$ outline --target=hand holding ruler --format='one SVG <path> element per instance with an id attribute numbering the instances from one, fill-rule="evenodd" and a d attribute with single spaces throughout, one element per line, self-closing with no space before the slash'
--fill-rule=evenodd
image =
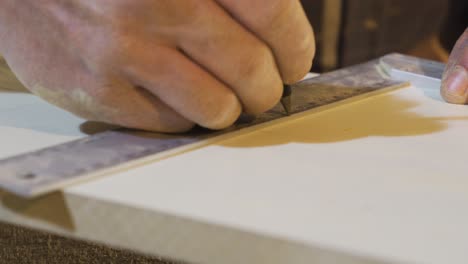
<path id="1" fill-rule="evenodd" d="M 271 110 L 254 118 L 248 117 L 241 117 L 235 125 L 228 129 L 221 131 L 210 131 L 199 128 L 185 134 L 171 135 L 133 131 L 122 129 L 103 132 L 80 139 L 40 150 L 0 160 L 0 188 L 24 197 L 33 197 L 59 190 L 68 185 L 91 179 L 98 176 L 107 175 L 115 171 L 129 168 L 209 144 L 244 129 L 255 129 L 256 126 L 269 123 L 282 118 L 288 118 L 279 104 Z M 398 54 L 390 54 L 379 59 L 321 75 L 317 77 L 300 82 L 291 87 L 292 91 L 290 98 L 290 115 L 295 115 L 319 107 L 331 107 L 335 103 L 351 98 L 371 96 L 373 93 L 405 86 L 411 82 L 439 89 L 441 76 L 444 68 L 443 64 Z M 0 74 L 7 71 L 1 69 Z"/>

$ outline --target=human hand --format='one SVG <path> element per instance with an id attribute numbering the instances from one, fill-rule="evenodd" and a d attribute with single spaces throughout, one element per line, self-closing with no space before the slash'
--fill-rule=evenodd
<path id="1" fill-rule="evenodd" d="M 67 1 L 55 0 L 2 0 L 0 4 L 0 50 L 17 76 L 28 89 L 48 101 L 86 119 L 110 123 L 133 128 L 165 132 L 178 132 L 188 130 L 195 124 L 214 129 L 221 129 L 230 126 L 238 117 L 241 112 L 255 114 L 268 110 L 278 102 L 281 96 L 283 83 L 293 83 L 301 79 L 310 69 L 315 50 L 313 32 L 298 0 L 176 0 L 172 1 L 154 0 L 71 0 Z"/>
<path id="2" fill-rule="evenodd" d="M 451 103 L 458 104 L 468 104 L 468 33 L 468 29 L 466 29 L 462 36 L 458 40 L 450 55 L 448 63 L 445 71 L 443 75 L 442 81 L 441 94 L 446 101 Z"/>

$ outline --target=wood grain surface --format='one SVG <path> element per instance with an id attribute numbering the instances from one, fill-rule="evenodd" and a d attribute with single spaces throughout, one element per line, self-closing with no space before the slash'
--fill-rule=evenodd
<path id="1" fill-rule="evenodd" d="M 141 255 L 128 251 L 116 249 L 104 246 L 80 241 L 49 234 L 47 233 L 24 228 L 5 224 L 0 222 L 0 263 L 4 264 L 31 263 L 87 263 L 91 264 L 112 263 L 131 263 L 154 264 L 177 264 L 173 262 Z"/>

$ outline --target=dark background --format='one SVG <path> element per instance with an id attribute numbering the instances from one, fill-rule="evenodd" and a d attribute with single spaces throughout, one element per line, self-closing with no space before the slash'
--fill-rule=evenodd
<path id="1" fill-rule="evenodd" d="M 398 52 L 441 61 L 446 60 L 445 56 L 440 54 L 439 45 L 449 52 L 457 39 L 468 25 L 468 1 L 462 0 L 340 0 L 341 8 L 339 12 L 341 19 L 339 38 L 339 44 L 336 51 L 338 61 L 334 68 L 347 66 L 365 61 L 392 52 Z M 324 69 L 320 51 L 323 33 L 323 13 L 325 0 L 301 0 L 316 34 L 317 47 L 317 54 L 314 64 L 313 70 L 321 73 Z"/>

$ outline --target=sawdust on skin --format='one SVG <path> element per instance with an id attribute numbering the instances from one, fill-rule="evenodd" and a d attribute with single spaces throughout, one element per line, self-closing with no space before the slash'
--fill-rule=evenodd
<path id="1" fill-rule="evenodd" d="M 88 94 L 82 89 L 77 88 L 70 91 L 66 90 L 54 90 L 46 88 L 40 85 L 35 85 L 31 91 L 38 96 L 42 98 L 50 103 L 74 113 L 74 114 L 89 120 L 99 121 L 108 119 L 113 116 L 117 115 L 118 110 L 104 105 L 96 100 L 96 98 Z"/>

